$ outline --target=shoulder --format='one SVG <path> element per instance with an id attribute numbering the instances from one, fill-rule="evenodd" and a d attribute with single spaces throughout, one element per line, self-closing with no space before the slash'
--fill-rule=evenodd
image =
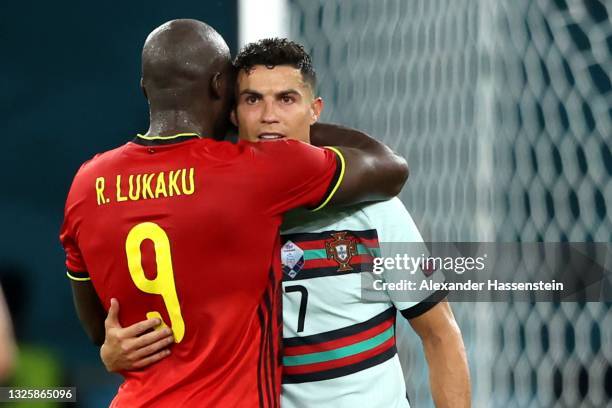
<path id="1" fill-rule="evenodd" d="M 318 179 L 324 174 L 328 174 L 332 176 L 337 162 L 336 155 L 330 150 L 316 147 L 300 141 L 292 140 L 276 140 L 278 141 L 260 142 L 241 142 L 243 148 L 247 151 L 250 158 L 250 163 L 254 169 L 258 169 L 267 175 L 272 174 L 286 181 L 300 179 Z"/>
<path id="2" fill-rule="evenodd" d="M 403 203 L 397 196 L 391 199 L 384 201 L 380 201 L 373 203 L 361 206 L 362 211 L 363 211 L 370 217 L 378 219 L 391 217 L 407 217 L 411 218 L 410 214 L 406 208 Z"/>
<path id="3" fill-rule="evenodd" d="M 99 168 L 104 166 L 120 153 L 124 149 L 126 145 L 118 147 L 114 149 L 105 151 L 106 152 L 97 153 L 91 158 L 83 162 L 77 171 L 74 177 L 75 182 L 80 179 L 96 173 Z"/>
<path id="4" fill-rule="evenodd" d="M 369 219 L 371 224 L 375 226 L 379 232 L 381 241 L 394 242 L 418 242 L 422 241 L 422 237 L 415 222 L 403 203 L 397 196 L 389 200 L 373 203 L 362 207 L 362 211 L 366 214 Z"/>
<path id="5" fill-rule="evenodd" d="M 118 156 L 120 156 L 125 149 L 129 144 L 125 144 L 118 147 L 107 151 L 95 154 L 93 157 L 85 161 L 81 166 L 77 172 L 75 178 L 81 175 L 85 175 L 89 173 L 94 172 L 99 168 L 105 165 L 110 162 L 114 161 Z"/>
<path id="6" fill-rule="evenodd" d="M 319 232 L 334 230 L 350 230 L 359 231 L 374 228 L 369 219 L 362 210 L 360 205 L 348 207 L 330 207 L 314 212 L 308 210 L 302 209 L 295 210 L 285 215 L 282 227 L 284 233 Z"/>
<path id="7" fill-rule="evenodd" d="M 290 212 L 285 216 L 283 224 L 283 232 L 291 233 L 300 232 L 316 232 L 328 230 L 342 230 L 346 229 L 359 230 L 375 229 L 380 230 L 388 229 L 387 225 L 391 225 L 399 221 L 404 225 L 408 222 L 414 225 L 410 215 L 398 197 L 389 200 L 367 204 L 360 204 L 344 207 L 328 207 L 316 212 L 309 211 L 301 209 Z"/>
<path id="8" fill-rule="evenodd" d="M 297 155 L 293 158 L 298 158 L 315 154 L 321 154 L 329 149 L 320 148 L 297 140 L 285 139 L 287 140 L 280 140 L 264 142 L 239 142 L 249 148 L 256 154 L 264 156 L 277 155 Z"/>
<path id="9" fill-rule="evenodd" d="M 234 159 L 238 159 L 243 160 L 253 156 L 251 148 L 240 141 L 236 142 L 225 140 L 221 141 L 208 138 L 203 138 L 205 139 L 194 140 L 192 145 L 192 150 L 197 157 L 205 157 L 208 159 L 216 159 L 224 161 L 231 161 Z"/>

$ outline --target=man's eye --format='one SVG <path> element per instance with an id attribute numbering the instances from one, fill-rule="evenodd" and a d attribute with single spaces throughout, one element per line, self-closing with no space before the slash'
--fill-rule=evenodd
<path id="1" fill-rule="evenodd" d="M 282 96 L 281 101 L 286 104 L 289 104 L 294 102 L 294 98 L 290 96 Z"/>
<path id="2" fill-rule="evenodd" d="M 245 102 L 248 104 L 253 104 L 257 102 L 258 98 L 256 96 L 250 95 L 245 98 Z"/>

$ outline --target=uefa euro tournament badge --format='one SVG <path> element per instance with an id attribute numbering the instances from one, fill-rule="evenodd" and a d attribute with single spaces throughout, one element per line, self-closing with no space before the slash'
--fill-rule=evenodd
<path id="1" fill-rule="evenodd" d="M 304 251 L 299 247 L 291 241 L 287 241 L 281 249 L 281 259 L 283 271 L 288 276 L 293 279 L 304 266 Z"/>

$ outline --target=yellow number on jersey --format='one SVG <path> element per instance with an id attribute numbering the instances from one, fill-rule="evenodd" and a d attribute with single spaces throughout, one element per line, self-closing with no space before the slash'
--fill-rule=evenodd
<path id="1" fill-rule="evenodd" d="M 130 275 L 137 288 L 146 293 L 161 295 L 164 301 L 170 320 L 175 342 L 179 343 L 184 337 L 185 327 L 175 286 L 171 255 L 170 244 L 167 234 L 159 225 L 151 222 L 146 222 L 134 226 L 128 234 L 126 241 L 126 253 Z M 157 268 L 157 275 L 155 279 L 148 279 L 145 275 L 141 260 L 141 253 L 140 246 L 145 239 L 150 239 L 154 244 Z M 146 314 L 147 318 L 159 318 L 162 322 L 159 328 L 166 326 L 159 312 L 151 311 Z"/>

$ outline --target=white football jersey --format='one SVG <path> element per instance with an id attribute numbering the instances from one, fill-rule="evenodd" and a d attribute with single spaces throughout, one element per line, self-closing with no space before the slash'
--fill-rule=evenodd
<path id="1" fill-rule="evenodd" d="M 380 249 L 380 242 L 423 242 L 422 238 L 410 215 L 398 197 L 388 201 L 346 208 L 331 208 L 315 213 L 300 211 L 289 214 L 283 224 L 281 256 L 283 267 L 283 365 L 282 406 L 286 408 L 311 407 L 379 407 L 384 408 L 409 407 L 403 375 L 395 344 L 395 320 L 398 309 L 408 318 L 415 317 L 433 307 L 431 292 L 422 294 L 421 301 L 406 302 L 384 292 L 375 301 L 365 300 L 362 294 L 362 274 L 372 275 L 374 257 L 386 256 Z"/>

